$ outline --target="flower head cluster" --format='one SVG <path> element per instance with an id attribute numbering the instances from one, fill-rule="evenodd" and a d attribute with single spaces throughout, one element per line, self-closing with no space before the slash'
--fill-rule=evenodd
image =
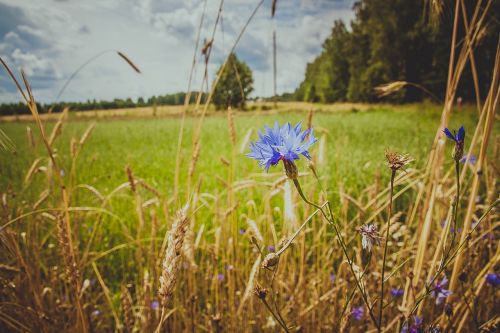
<path id="1" fill-rule="evenodd" d="M 352 309 L 351 314 L 354 319 L 359 321 L 360 320 L 363 318 L 364 314 L 364 310 L 362 306 L 358 307 L 356 307 Z"/>
<path id="2" fill-rule="evenodd" d="M 464 145 L 465 134 L 465 130 L 463 126 L 461 126 L 456 134 L 454 130 L 452 134 L 451 131 L 447 128 L 446 127 L 443 131 L 447 137 L 451 140 L 455 142 L 455 144 L 454 151 L 452 155 L 453 159 L 457 162 L 460 161 L 463 155 Z"/>
<path id="3" fill-rule="evenodd" d="M 433 287 L 432 294 L 432 296 L 436 298 L 436 304 L 438 305 L 442 303 L 442 301 L 452 294 L 452 292 L 443 288 L 448 284 L 448 280 L 445 275 L 440 282 L 436 282 Z"/>
<path id="4" fill-rule="evenodd" d="M 413 160 L 409 155 L 405 155 L 399 154 L 393 151 L 387 150 L 386 149 L 385 155 L 388 162 L 388 167 L 394 171 L 395 171 L 400 169 L 406 165 L 413 161 Z"/>
<path id="5" fill-rule="evenodd" d="M 494 273 L 488 273 L 486 276 L 486 282 L 495 287 L 499 285 L 500 285 L 500 277 L 498 274 Z"/>
<path id="6" fill-rule="evenodd" d="M 358 228 L 358 232 L 361 234 L 362 238 L 362 245 L 363 249 L 365 249 L 369 252 L 371 252 L 373 245 L 380 245 L 382 238 L 379 234 L 377 227 L 375 224 L 366 224 Z"/>
<path id="7" fill-rule="evenodd" d="M 279 163 L 279 161 L 283 161 L 288 178 L 297 179 L 298 173 L 294 161 L 299 159 L 301 155 L 309 159 L 311 158 L 308 149 L 318 140 L 314 136 L 312 128 L 302 131 L 300 123 L 293 127 L 289 122 L 280 127 L 277 121 L 273 128 L 267 126 L 262 134 L 259 130 L 259 140 L 250 144 L 250 152 L 247 156 L 258 161 L 260 165 L 268 171 L 270 167 Z"/>

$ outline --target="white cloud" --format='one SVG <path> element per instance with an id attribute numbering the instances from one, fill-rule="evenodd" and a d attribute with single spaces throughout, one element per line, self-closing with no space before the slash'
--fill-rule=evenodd
<path id="1" fill-rule="evenodd" d="M 52 101 L 68 77 L 81 65 L 104 50 L 120 50 L 129 56 L 141 69 L 143 74 L 138 75 L 121 59 L 111 52 L 103 54 L 81 70 L 69 86 L 62 99 L 67 100 L 105 99 L 148 96 L 186 90 L 194 49 L 196 35 L 205 0 L 107 0 L 84 1 L 24 0 L 0 0 L 0 28 L 0 55 L 12 64 L 14 68 L 23 67 L 32 80 L 36 97 L 43 102 Z M 273 22 L 270 17 L 270 1 L 266 1 L 251 23 L 236 50 L 239 57 L 247 62 L 254 71 L 255 95 L 266 96 L 272 95 L 272 28 L 276 27 L 278 39 L 278 92 L 294 90 L 303 78 L 306 63 L 319 53 L 323 40 L 329 33 L 335 19 L 342 18 L 348 20 L 352 18 L 352 0 L 278 0 L 278 12 Z M 214 74 L 258 1 L 254 0 L 226 0 L 222 19 L 223 30 L 219 27 L 216 35 L 209 71 L 211 83 Z M 207 0 L 207 9 L 201 38 L 210 38 L 218 11 L 219 1 Z M 9 82 L 0 75 L 0 102 L 11 100 Z M 199 89 L 203 73 L 202 60 L 198 55 L 198 66 L 193 89 Z M 15 16 L 9 19 L 3 15 Z"/>

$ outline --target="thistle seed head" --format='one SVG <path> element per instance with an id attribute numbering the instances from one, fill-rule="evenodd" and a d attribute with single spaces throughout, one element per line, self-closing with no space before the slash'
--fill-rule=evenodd
<path id="1" fill-rule="evenodd" d="M 371 252 L 373 245 L 380 245 L 382 239 L 383 239 L 379 234 L 377 227 L 375 224 L 365 224 L 357 229 L 357 230 L 362 236 L 362 245 L 363 249 L 365 249 L 369 252 Z"/>
<path id="2" fill-rule="evenodd" d="M 400 169 L 406 165 L 413 161 L 413 160 L 410 156 L 406 154 L 406 155 L 399 154 L 393 151 L 387 150 L 386 149 L 385 154 L 389 168 L 395 171 Z"/>

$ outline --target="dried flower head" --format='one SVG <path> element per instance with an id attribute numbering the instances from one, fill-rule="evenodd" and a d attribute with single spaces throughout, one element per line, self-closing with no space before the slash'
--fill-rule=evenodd
<path id="1" fill-rule="evenodd" d="M 460 161 L 463 155 L 464 145 L 465 134 L 465 130 L 463 126 L 461 126 L 456 134 L 454 130 L 452 135 L 451 131 L 447 128 L 446 127 L 443 131 L 447 137 L 451 140 L 455 142 L 455 145 L 454 150 L 452 156 L 455 161 L 458 162 Z"/>
<path id="2" fill-rule="evenodd" d="M 377 226 L 373 224 L 365 224 L 357 229 L 357 230 L 362 236 L 362 245 L 363 249 L 365 249 L 369 252 L 371 252 L 373 245 L 380 245 L 382 238 L 379 234 L 378 231 Z"/>
<path id="3" fill-rule="evenodd" d="M 254 288 L 253 293 L 260 299 L 265 299 L 268 293 L 268 290 L 264 288 L 262 288 L 258 283 Z"/>
<path id="4" fill-rule="evenodd" d="M 399 154 L 393 151 L 387 150 L 386 149 L 385 155 L 388 162 L 388 167 L 394 171 L 395 171 L 400 169 L 406 165 L 413 161 L 413 160 L 410 156 L 406 154 L 406 155 Z"/>
<path id="5" fill-rule="evenodd" d="M 307 150 L 318 140 L 314 136 L 312 129 L 301 130 L 301 122 L 294 127 L 288 122 L 282 127 L 276 122 L 273 128 L 266 127 L 264 133 L 259 131 L 259 140 L 250 144 L 250 152 L 247 156 L 256 160 L 268 171 L 270 167 L 276 165 L 282 160 L 284 163 L 286 173 L 289 178 L 296 179 L 298 175 L 297 168 L 294 161 L 299 159 L 301 154 L 308 159 L 312 158 Z"/>
<path id="6" fill-rule="evenodd" d="M 274 252 L 267 254 L 262 263 L 262 267 L 268 269 L 277 265 L 279 261 L 279 256 Z"/>

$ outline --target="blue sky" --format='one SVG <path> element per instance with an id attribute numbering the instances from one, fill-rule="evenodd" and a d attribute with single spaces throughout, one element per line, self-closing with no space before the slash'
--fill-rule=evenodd
<path id="1" fill-rule="evenodd" d="M 128 55 L 142 70 L 142 74 L 137 74 L 112 52 L 106 53 L 94 61 L 78 74 L 62 95 L 61 100 L 80 101 L 91 99 L 136 98 L 187 90 L 197 30 L 206 0 L 0 0 L 0 56 L 15 70 L 24 68 L 34 89 L 35 98 L 43 103 L 53 101 L 66 80 L 76 68 L 93 56 L 105 50 L 119 50 Z M 322 43 L 330 31 L 334 20 L 341 19 L 348 22 L 353 18 L 352 5 L 355 0 L 278 0 L 276 17 L 273 21 L 270 14 L 271 0 L 266 0 L 251 23 L 236 50 L 237 56 L 247 62 L 254 72 L 254 96 L 268 96 L 272 94 L 272 33 L 274 26 L 277 32 L 278 92 L 293 91 L 303 78 L 306 63 L 312 60 L 320 52 Z M 209 67 L 210 82 L 245 22 L 257 4 L 259 0 L 225 0 L 223 11 L 223 30 L 219 28 L 215 37 L 213 53 Z M 210 37 L 219 6 L 219 0 L 207 0 L 207 8 L 201 33 L 202 39 Z M 3 69 L 0 73 L 0 103 L 20 101 L 19 96 Z M 200 89 L 203 72 L 203 61 L 198 54 L 193 89 Z"/>

